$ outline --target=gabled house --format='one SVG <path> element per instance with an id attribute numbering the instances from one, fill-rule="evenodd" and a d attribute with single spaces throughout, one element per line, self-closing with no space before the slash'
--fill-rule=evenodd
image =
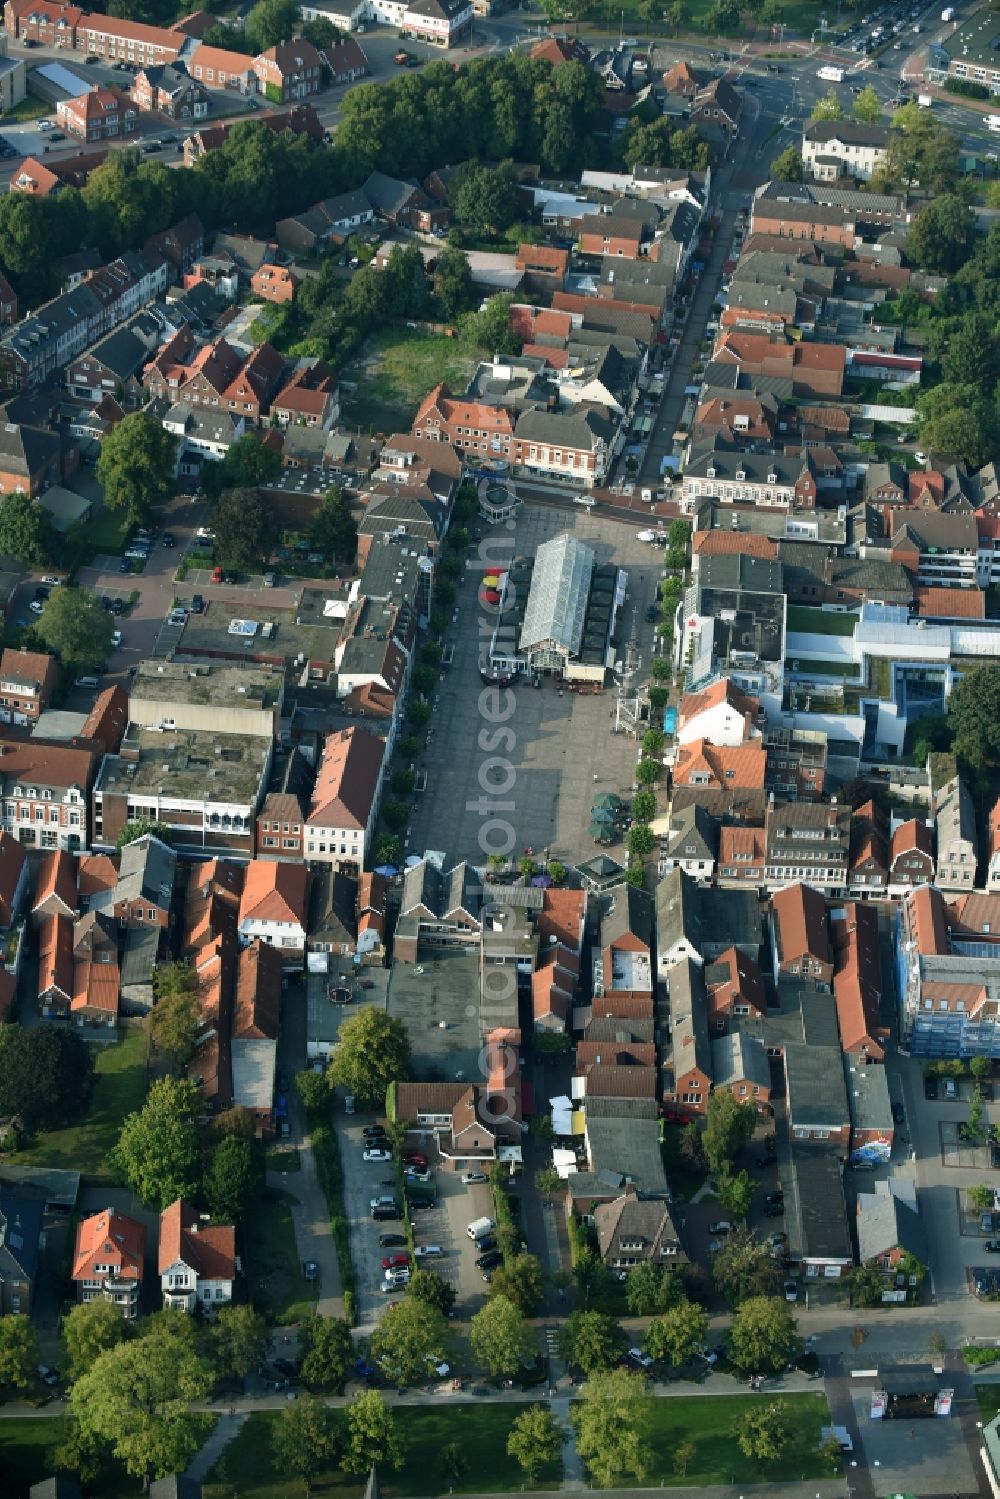
<path id="1" fill-rule="evenodd" d="M 353 957 L 357 949 L 358 933 L 358 880 L 350 876 L 324 867 L 313 874 L 311 882 L 306 957 L 309 972 L 329 972 L 334 966 L 330 959 Z"/>
<path id="2" fill-rule="evenodd" d="M 850 807 L 838 805 L 835 798 L 827 803 L 769 802 L 766 823 L 767 845 L 767 882 L 772 889 L 779 888 L 802 876 L 803 869 L 810 884 L 828 894 L 840 894 L 847 886 L 852 817 Z"/>
<path id="3" fill-rule="evenodd" d="M 682 745 L 705 740 L 715 747 L 739 748 L 748 740 L 760 736 L 759 722 L 761 711 L 759 699 L 743 691 L 726 677 L 697 692 L 685 694 L 680 703 L 678 714 L 677 741 Z"/>
<path id="4" fill-rule="evenodd" d="M 991 808 L 989 820 L 989 860 L 986 883 L 986 888 L 992 892 L 1000 892 L 1000 797 Z"/>
<path id="5" fill-rule="evenodd" d="M 671 1052 L 663 1092 L 683 1112 L 693 1117 L 705 1115 L 712 1086 L 712 1055 L 704 972 L 701 966 L 686 957 L 670 969 L 668 987 L 671 1023 Z"/>
<path id="6" fill-rule="evenodd" d="M 767 1004 L 762 973 L 756 961 L 733 945 L 710 962 L 705 964 L 704 975 L 710 1028 L 714 1036 L 724 1035 L 743 1020 L 764 1021 L 767 1013 Z"/>
<path id="7" fill-rule="evenodd" d="M 44 855 L 38 864 L 31 913 L 32 924 L 37 928 L 50 917 L 57 916 L 73 919 L 79 914 L 79 900 L 77 886 L 77 865 L 72 855 L 67 851 L 50 850 Z M 0 856 L 3 850 L 3 843 L 0 839 Z"/>
<path id="8" fill-rule="evenodd" d="M 877 915 L 873 906 L 849 901 L 842 909 L 833 913 L 830 925 L 834 954 L 833 988 L 842 1050 L 865 1062 L 883 1062 L 890 1031 L 880 1018 L 881 965 Z"/>
<path id="9" fill-rule="evenodd" d="M 971 795 L 962 779 L 957 774 L 936 792 L 934 802 L 937 850 L 937 885 L 944 891 L 968 891 L 975 887 L 978 856 L 975 810 Z"/>
<path id="10" fill-rule="evenodd" d="M 920 818 L 912 818 L 898 824 L 891 837 L 888 883 L 891 893 L 899 894 L 916 885 L 934 882 L 935 871 L 933 830 L 927 822 Z"/>
<path id="11" fill-rule="evenodd" d="M 165 930 L 169 923 L 177 860 L 175 850 L 151 834 L 125 845 L 121 851 L 117 884 L 110 896 L 110 911 L 119 927 L 124 928 L 150 926 Z"/>
<path id="12" fill-rule="evenodd" d="M 678 1230 L 672 1218 L 669 1201 L 664 1198 L 642 1198 L 631 1183 L 623 1193 L 609 1202 L 599 1202 L 594 1206 L 593 1215 L 601 1257 L 606 1266 L 614 1272 L 625 1272 L 642 1263 L 670 1267 L 686 1261 Z"/>
<path id="13" fill-rule="evenodd" d="M 767 756 L 762 740 L 753 739 L 735 748 L 717 746 L 705 740 L 696 740 L 679 746 L 672 774 L 671 811 L 678 812 L 693 804 L 699 805 L 716 817 L 742 820 L 758 820 L 763 817 L 766 805 L 765 784 Z"/>
<path id="14" fill-rule="evenodd" d="M 71 1278 L 76 1288 L 77 1300 L 82 1303 L 103 1299 L 116 1306 L 125 1320 L 132 1321 L 139 1317 L 145 1260 L 146 1227 L 112 1207 L 80 1220 L 77 1226 Z"/>
<path id="15" fill-rule="evenodd" d="M 889 878 L 888 818 L 876 802 L 870 800 L 854 810 L 851 822 L 849 853 L 848 886 L 851 894 L 864 898 L 877 898 L 885 894 Z"/>
<path id="16" fill-rule="evenodd" d="M 875 1182 L 872 1193 L 860 1191 L 857 1196 L 855 1225 L 857 1238 L 859 1264 L 874 1265 L 883 1272 L 894 1273 L 908 1261 L 926 1267 L 929 1261 L 929 1249 L 920 1216 L 915 1185 L 909 1178 L 895 1176 Z"/>
<path id="17" fill-rule="evenodd" d="M 659 863 L 660 872 L 675 866 L 682 869 L 693 878 L 710 882 L 715 872 L 720 831 L 716 818 L 697 802 L 676 811 L 671 819 L 669 833 L 662 842 Z"/>
<path id="18" fill-rule="evenodd" d="M 378 809 L 384 772 L 385 742 L 364 728 L 352 727 L 329 736 L 326 741 L 304 830 L 304 852 L 307 859 L 354 872 L 364 867 Z"/>
<path id="19" fill-rule="evenodd" d="M 35 1291 L 43 1221 L 44 1204 L 41 1199 L 29 1196 L 0 1185 L 0 1315 L 30 1315 Z"/>
<path id="20" fill-rule="evenodd" d="M 826 902 L 821 892 L 802 882 L 796 882 L 774 893 L 771 902 L 771 953 L 775 983 L 781 975 L 809 979 L 821 985 L 830 985 L 833 975 L 833 965 L 827 918 Z"/>
<path id="21" fill-rule="evenodd" d="M 593 959 L 593 1014 L 612 1014 L 616 996 L 638 999 L 652 1007 L 653 983 L 654 903 L 648 893 L 624 883 L 604 897 L 604 908 L 600 923 L 599 948 Z"/>
<path id="22" fill-rule="evenodd" d="M 720 885 L 764 887 L 766 879 L 766 836 L 763 826 L 726 826 L 719 828 L 719 848 L 717 866 L 717 877 Z"/>
<path id="23" fill-rule="evenodd" d="M 767 1049 L 759 1038 L 737 1026 L 726 1034 L 711 1041 L 711 1062 L 714 1090 L 728 1090 L 740 1103 L 752 1101 L 759 1115 L 768 1114 L 771 1083 Z"/>
<path id="24" fill-rule="evenodd" d="M 326 69 L 323 58 L 315 47 L 300 36 L 271 47 L 254 59 L 252 66 L 261 88 L 271 102 L 279 103 L 303 99 L 319 92 L 325 85 Z"/>
<path id="25" fill-rule="evenodd" d="M 301 968 L 304 964 L 308 922 L 309 872 L 304 864 L 284 861 L 254 859 L 247 866 L 239 914 L 239 935 L 242 942 L 249 943 L 257 939 L 280 949 L 285 967 Z"/>
<path id="26" fill-rule="evenodd" d="M 199 1303 L 205 1311 L 231 1302 L 236 1274 L 235 1231 L 232 1226 L 211 1226 L 188 1204 L 179 1198 L 161 1213 L 158 1268 L 165 1307 L 191 1312 Z"/>

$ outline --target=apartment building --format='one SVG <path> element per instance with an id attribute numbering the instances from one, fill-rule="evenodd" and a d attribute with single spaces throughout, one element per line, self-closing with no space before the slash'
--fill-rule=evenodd
<path id="1" fill-rule="evenodd" d="M 44 653 L 29 652 L 24 648 L 5 648 L 0 659 L 0 723 L 13 723 L 18 726 L 29 727 L 35 723 L 48 706 L 60 677 L 60 669 L 55 657 Z"/>
<path id="2" fill-rule="evenodd" d="M 886 162 L 890 135 L 890 126 L 878 123 L 864 123 L 848 120 L 808 121 L 803 131 L 802 155 L 805 171 L 819 181 L 834 181 L 841 176 L 849 176 L 865 182 Z"/>
<path id="3" fill-rule="evenodd" d="M 471 0 L 407 0 L 401 24 L 402 30 L 417 39 L 446 49 L 461 45 L 471 33 L 474 12 Z"/>
<path id="4" fill-rule="evenodd" d="M 329 736 L 326 741 L 304 829 L 304 853 L 307 860 L 328 864 L 351 874 L 364 868 L 377 816 L 385 767 L 385 742 L 365 728 L 353 727 Z"/>
<path id="5" fill-rule="evenodd" d="M 792 456 L 776 453 L 750 453 L 716 435 L 693 444 L 685 468 L 682 496 L 682 508 L 686 514 L 693 514 L 699 500 L 705 497 L 714 498 L 728 504 L 736 503 L 788 509 L 812 509 L 816 505 L 818 489 L 814 460 L 807 448 Z"/>
<path id="6" fill-rule="evenodd" d="M 145 1262 L 146 1227 L 113 1207 L 82 1219 L 77 1226 L 71 1274 L 79 1303 L 106 1300 L 116 1307 L 125 1321 L 135 1321 L 140 1314 L 142 1286 Z"/>
<path id="7" fill-rule="evenodd" d="M 13 739 L 0 737 L 0 802 L 3 810 L 0 826 L 28 848 L 77 850 L 89 847 L 88 796 L 101 756 L 95 750 L 37 738 Z"/>
<path id="8" fill-rule="evenodd" d="M 253 69 L 261 88 L 271 102 L 278 103 L 300 100 L 317 93 L 325 86 L 325 70 L 323 58 L 314 46 L 300 37 L 272 46 L 253 60 Z"/>
<path id="9" fill-rule="evenodd" d="M 56 107 L 57 121 L 61 128 L 89 144 L 121 138 L 134 133 L 138 118 L 137 108 L 128 98 L 107 87 L 99 86 L 76 97 L 58 101 Z"/>
<path id="10" fill-rule="evenodd" d="M 266 342 L 259 345 L 248 354 L 238 351 L 223 338 L 200 346 L 187 324 L 162 347 L 145 372 L 142 384 L 151 398 L 165 399 L 191 408 L 230 413 L 241 418 L 250 426 L 258 425 L 269 413 L 271 400 L 280 388 L 284 367 L 283 357 Z"/>
<path id="11" fill-rule="evenodd" d="M 949 903 L 935 886 L 924 886 L 909 893 L 900 904 L 895 920 L 894 950 L 899 1011 L 900 1041 L 914 1056 L 969 1058 L 978 1054 L 1000 1059 L 1000 901 L 996 895 L 976 892 Z"/>
<path id="12" fill-rule="evenodd" d="M 830 803 L 786 802 L 771 802 L 768 807 L 766 822 L 767 856 L 767 883 L 776 890 L 792 881 L 804 880 L 817 889 L 829 894 L 840 894 L 847 886 L 851 829 L 851 809 L 847 806 L 838 806 L 835 800 Z"/>

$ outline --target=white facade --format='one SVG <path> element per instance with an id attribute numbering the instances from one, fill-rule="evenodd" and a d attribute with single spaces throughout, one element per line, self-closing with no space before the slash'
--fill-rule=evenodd
<path id="1" fill-rule="evenodd" d="M 887 150 L 885 145 L 843 140 L 838 137 L 819 141 L 810 140 L 808 128 L 803 134 L 802 155 L 805 172 L 816 180 L 831 180 L 843 174 L 867 181 L 886 160 Z"/>
<path id="2" fill-rule="evenodd" d="M 298 921 L 284 921 L 259 919 L 249 915 L 241 920 L 239 928 L 240 940 L 247 945 L 258 939 L 282 951 L 286 966 L 301 966 L 304 962 L 306 935 L 305 927 Z"/>
<path id="3" fill-rule="evenodd" d="M 374 19 L 372 6 L 365 0 L 326 0 L 326 3 L 316 3 L 316 0 L 306 0 L 306 3 L 300 6 L 302 20 L 327 19 L 339 30 L 346 32 L 362 29 L 367 19 Z"/>
<path id="4" fill-rule="evenodd" d="M 232 1299 L 233 1282 L 229 1280 L 200 1279 L 196 1270 L 179 1259 L 161 1273 L 161 1284 L 164 1306 L 189 1312 L 200 1302 L 204 1308 L 228 1304 Z"/>
<path id="5" fill-rule="evenodd" d="M 703 739 L 716 746 L 737 747 L 743 744 L 746 734 L 745 716 L 730 703 L 723 701 L 685 720 L 678 730 L 677 739 L 680 745 Z M 759 731 L 751 730 L 749 737 L 759 737 Z"/>

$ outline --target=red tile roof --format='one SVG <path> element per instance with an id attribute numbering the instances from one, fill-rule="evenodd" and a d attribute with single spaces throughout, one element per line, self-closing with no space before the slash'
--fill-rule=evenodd
<path id="1" fill-rule="evenodd" d="M 830 963 L 830 948 L 825 899 L 819 891 L 801 882 L 796 882 L 774 893 L 772 897 L 772 911 L 781 964 L 792 963 L 807 955 L 822 963 Z"/>
<path id="2" fill-rule="evenodd" d="M 33 907 L 34 911 L 52 897 L 60 904 L 65 915 L 76 915 L 78 910 L 77 883 L 77 866 L 72 853 L 54 850 L 44 854 L 39 864 Z M 2 856 L 2 840 L 0 840 L 0 856 Z"/>
<path id="3" fill-rule="evenodd" d="M 111 1266 L 117 1278 L 141 1282 L 143 1276 L 146 1230 L 143 1224 L 130 1218 L 115 1208 L 108 1208 L 80 1221 L 77 1227 L 71 1278 L 75 1281 L 96 1278 L 96 1265 Z"/>
<path id="4" fill-rule="evenodd" d="M 161 1213 L 158 1268 L 161 1275 L 179 1261 L 194 1270 L 201 1280 L 232 1280 L 235 1276 L 235 1229 L 231 1226 L 208 1226 L 201 1223 L 195 1209 L 179 1198 Z"/>
<path id="5" fill-rule="evenodd" d="M 385 750 L 384 742 L 363 728 L 353 727 L 328 736 L 325 744 L 323 756 L 313 792 L 309 823 L 314 826 L 343 827 L 363 829 L 367 826 L 378 784 Z"/>
<path id="6" fill-rule="evenodd" d="M 985 594 L 978 588 L 968 588 L 930 587 L 919 585 L 914 588 L 914 597 L 918 615 L 925 617 L 986 619 Z"/>
<path id="7" fill-rule="evenodd" d="M 304 928 L 307 920 L 309 875 L 306 866 L 299 863 L 254 859 L 247 865 L 239 915 L 240 923 L 255 921 L 297 924 Z"/>

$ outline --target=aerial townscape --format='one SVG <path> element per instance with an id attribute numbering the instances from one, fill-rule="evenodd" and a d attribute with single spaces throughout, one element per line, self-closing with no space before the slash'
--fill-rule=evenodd
<path id="1" fill-rule="evenodd" d="M 209 12 L 168 0 L 114 0 L 105 13 L 61 0 L 4 0 L 0 69 L 0 1499 L 384 1499 L 673 1491 L 682 1499 L 1000 1499 L 1000 140 L 1000 4 L 876 0 L 221 0 Z"/>

